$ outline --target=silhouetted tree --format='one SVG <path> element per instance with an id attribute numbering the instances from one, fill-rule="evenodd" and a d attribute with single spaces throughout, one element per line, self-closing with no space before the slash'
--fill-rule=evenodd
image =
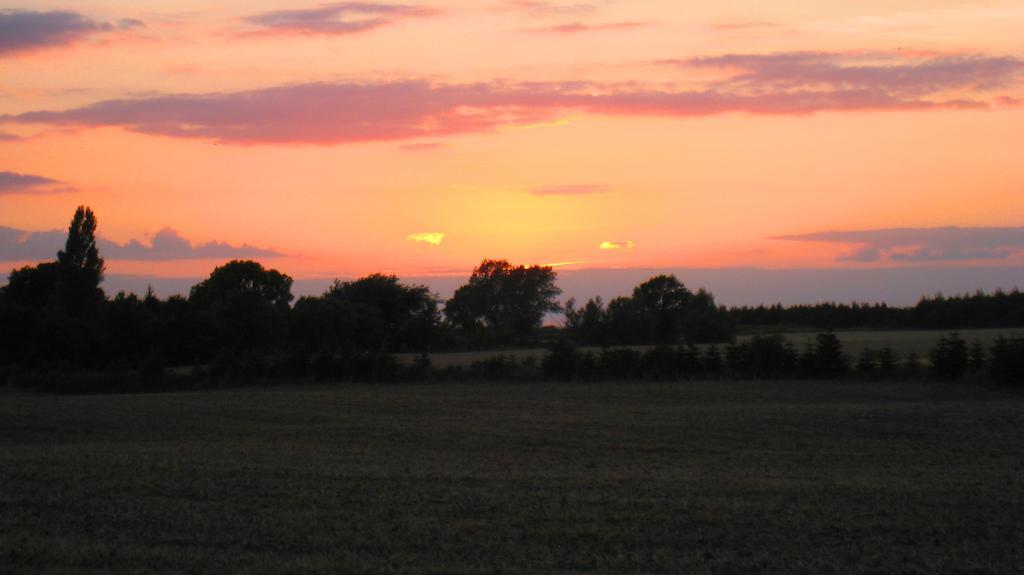
<path id="1" fill-rule="evenodd" d="M 607 307 L 605 323 L 610 342 L 622 345 L 627 344 L 645 344 L 651 342 L 644 330 L 644 326 L 634 300 L 630 297 L 616 297 L 609 302 Z"/>
<path id="2" fill-rule="evenodd" d="M 286 308 L 293 298 L 290 290 L 293 282 L 292 278 L 275 270 L 265 270 L 260 263 L 249 260 L 234 260 L 226 264 L 215 268 L 208 279 L 192 287 L 189 298 L 191 302 L 204 306 L 229 303 L 233 298 L 254 298 L 268 305 L 281 309 Z"/>
<path id="3" fill-rule="evenodd" d="M 577 309 L 575 298 L 570 298 L 565 305 L 566 327 L 576 341 L 587 344 L 604 346 L 610 344 L 610 336 L 607 323 L 607 315 L 602 298 L 599 296 L 587 301 L 582 308 Z"/>
<path id="4" fill-rule="evenodd" d="M 83 206 L 77 209 L 70 224 L 64 249 L 58 252 L 56 262 L 46 262 L 12 271 L 0 305 L 0 339 L 9 355 L 24 364 L 38 363 L 50 367 L 101 367 L 109 354 L 105 350 L 106 333 L 98 323 L 105 298 L 99 285 L 103 277 L 104 264 L 96 245 L 96 217 L 90 209 Z"/>
<path id="5" fill-rule="evenodd" d="M 293 298 L 291 292 L 292 278 L 273 269 L 265 269 L 257 262 L 236 260 L 216 268 L 207 279 L 190 289 L 189 304 L 197 312 L 194 318 L 197 337 L 202 338 L 204 355 L 208 356 L 228 350 L 230 354 L 246 353 L 281 343 L 286 338 L 289 303 Z"/>
<path id="6" fill-rule="evenodd" d="M 674 275 L 660 275 L 651 278 L 634 288 L 632 298 L 638 312 L 646 340 L 655 343 L 676 343 L 682 334 L 682 329 L 693 295 Z"/>
<path id="7" fill-rule="evenodd" d="M 156 337 L 157 320 L 152 301 L 155 297 L 150 294 L 149 298 L 142 299 L 135 295 L 120 292 L 104 306 L 103 327 L 110 349 L 109 353 L 115 363 L 130 366 L 138 366 L 146 356 L 162 356 L 162 352 L 158 351 L 161 346 Z"/>
<path id="8" fill-rule="evenodd" d="M 837 377 L 845 374 L 849 368 L 849 363 L 843 352 L 843 346 L 838 337 L 832 331 L 816 335 L 814 352 L 815 356 L 815 368 L 818 375 L 828 377 Z"/>
<path id="9" fill-rule="evenodd" d="M 562 292 L 555 284 L 557 274 L 551 267 L 533 266 L 515 266 L 504 260 L 484 260 L 473 272 L 467 284 L 460 287 L 446 303 L 444 313 L 449 322 L 467 334 L 477 333 L 482 329 L 490 330 L 497 340 L 523 340 L 532 334 L 541 324 L 545 313 L 558 311 L 562 309 L 555 298 Z"/>
<path id="10" fill-rule="evenodd" d="M 8 279 L 8 283 L 1 291 L 8 303 L 22 305 L 35 310 L 41 310 L 52 302 L 56 292 L 58 273 L 58 262 L 45 262 L 34 266 L 27 266 L 11 271 Z"/>
<path id="11" fill-rule="evenodd" d="M 682 340 L 688 343 L 726 342 L 732 340 L 734 330 L 730 318 L 716 305 L 713 295 L 703 289 L 694 294 L 673 275 L 658 275 L 635 287 L 631 296 L 614 298 L 605 309 L 600 298 L 591 299 L 580 309 L 575 308 L 575 300 L 570 300 L 566 308 L 567 328 L 574 339 L 581 343 L 595 345 L 622 344 L 675 344 Z"/>
<path id="12" fill-rule="evenodd" d="M 723 310 L 717 306 L 713 295 L 702 287 L 694 295 L 684 319 L 682 334 L 685 340 L 690 343 L 724 342 L 731 341 L 734 336 L 735 328 L 731 319 Z"/>
<path id="13" fill-rule="evenodd" d="M 0 364 L 27 363 L 35 346 L 34 336 L 44 316 L 44 310 L 52 305 L 55 296 L 57 277 L 57 263 L 47 262 L 32 266 L 27 266 L 11 271 L 7 285 L 0 289 Z"/>
<path id="14" fill-rule="evenodd" d="M 356 328 L 358 320 L 355 308 L 352 303 L 339 298 L 315 297 L 306 296 L 298 299 L 290 315 L 291 323 L 289 332 L 291 345 L 308 353 L 319 353 L 328 356 L 341 352 L 347 352 L 356 348 Z"/>
<path id="15" fill-rule="evenodd" d="M 70 224 L 65 249 L 58 252 L 56 287 L 57 300 L 61 311 L 74 315 L 79 315 L 93 311 L 104 297 L 99 285 L 103 279 L 104 261 L 99 255 L 95 234 L 98 221 L 90 208 L 80 206 L 76 211 Z"/>
<path id="16" fill-rule="evenodd" d="M 402 284 L 395 275 L 374 274 L 349 282 L 336 281 L 323 297 L 326 302 L 350 306 L 350 313 L 354 315 L 355 323 L 354 343 L 361 348 L 395 350 L 427 350 L 435 338 L 439 321 L 438 300 L 425 286 Z"/>

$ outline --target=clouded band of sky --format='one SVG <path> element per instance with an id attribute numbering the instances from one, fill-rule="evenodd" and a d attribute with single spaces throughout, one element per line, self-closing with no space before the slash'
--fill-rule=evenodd
<path id="1" fill-rule="evenodd" d="M 259 257 L 298 277 L 350 276 L 379 270 L 419 276 L 466 272 L 485 257 L 586 268 L 722 267 L 839 268 L 1023 263 L 1024 175 L 1017 142 L 1024 125 L 1024 57 L 1018 41 L 1024 10 L 1017 2 L 843 2 L 799 8 L 743 1 L 724 6 L 663 1 L 311 2 L 256 1 L 248 4 L 159 0 L 142 6 L 99 0 L 87 12 L 47 1 L 8 2 L 0 17 L 0 227 L 0 258 L 11 265 L 30 260 L 81 203 L 95 208 L 113 272 L 159 275 L 200 275 L 212 258 Z"/>
<path id="2" fill-rule="evenodd" d="M 891 54 L 788 53 L 763 55 L 733 55 L 664 62 L 674 68 L 727 70 L 725 75 L 689 88 L 568 82 L 441 84 L 420 80 L 299 84 L 232 93 L 170 94 L 142 98 L 107 100 L 68 110 L 31 112 L 0 116 L 0 122 L 81 127 L 120 127 L 151 135 L 203 139 L 232 144 L 326 144 L 439 137 L 549 121 L 574 112 L 605 115 L 690 117 L 739 112 L 754 114 L 801 115 L 827 111 L 861 111 L 951 109 L 985 109 L 1010 97 L 992 92 L 1014 86 L 1024 74 L 1024 62 L 1014 57 L 964 56 L 906 58 Z"/>

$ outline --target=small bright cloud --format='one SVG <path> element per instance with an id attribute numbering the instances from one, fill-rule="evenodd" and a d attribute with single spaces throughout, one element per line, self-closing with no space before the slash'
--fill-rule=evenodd
<path id="1" fill-rule="evenodd" d="M 612 191 L 609 186 L 588 184 L 580 185 L 552 185 L 536 186 L 529 189 L 528 193 L 535 196 L 574 196 L 597 195 L 607 194 Z"/>
<path id="2" fill-rule="evenodd" d="M 514 124 L 500 128 L 501 131 L 520 130 L 528 130 L 541 128 L 558 127 L 567 126 L 571 124 L 573 119 L 568 117 L 545 122 L 543 122 L 520 124 Z"/>
<path id="3" fill-rule="evenodd" d="M 446 234 L 444 233 L 428 232 L 430 233 L 419 233 L 409 234 L 407 237 L 408 240 L 419 243 L 425 243 L 437 246 L 441 245 Z"/>
<path id="4" fill-rule="evenodd" d="M 632 250 L 634 247 L 634 242 L 629 240 L 625 241 L 605 241 L 600 244 L 600 249 L 605 250 Z"/>

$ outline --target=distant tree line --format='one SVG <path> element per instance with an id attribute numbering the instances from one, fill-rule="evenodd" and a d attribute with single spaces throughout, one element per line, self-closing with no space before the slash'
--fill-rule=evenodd
<path id="1" fill-rule="evenodd" d="M 253 261 L 232 261 L 218 267 L 185 296 L 157 297 L 150 288 L 143 296 L 121 292 L 110 298 L 100 289 L 106 265 L 96 246 L 97 217 L 89 208 L 79 207 L 69 225 L 67 241 L 55 260 L 13 270 L 0 293 L 0 376 L 16 374 L 45 386 L 76 390 L 131 387 L 169 379 L 197 384 L 264 377 L 281 379 L 370 380 L 453 378 L 501 379 L 521 374 L 558 379 L 737 377 L 841 377 L 852 371 L 863 376 L 909 374 L 920 358 L 899 358 L 885 349 L 852 359 L 844 357 L 839 340 L 831 332 L 819 335 L 815 345 L 799 351 L 780 337 L 762 337 L 736 344 L 736 325 L 854 327 L 937 327 L 983 307 L 993 326 L 1019 316 L 1024 303 L 1018 293 L 925 299 L 914 308 L 834 305 L 725 309 L 704 289 L 693 292 L 674 276 L 658 275 L 637 286 L 630 295 L 605 303 L 597 297 L 580 306 L 571 298 L 563 308 L 558 302 L 557 273 L 548 266 L 517 266 L 502 260 L 484 260 L 449 300 L 443 301 L 425 286 L 406 284 L 393 275 L 374 274 L 350 281 L 337 281 L 321 295 L 293 299 L 291 277 Z M 1019 339 L 999 340 L 992 349 L 978 349 L 951 335 L 929 359 L 936 378 L 955 379 L 969 373 L 990 372 L 997 381 L 1019 380 L 1024 349 Z M 435 369 L 427 354 L 439 351 L 525 347 L 550 346 L 551 352 L 541 362 L 519 362 L 500 356 L 463 368 Z M 545 316 L 564 311 L 565 329 L 541 328 Z M 400 366 L 394 353 L 420 353 L 420 360 Z M 925 324 L 885 324 L 897 317 L 914 318 Z M 622 346 L 655 345 L 646 353 Z M 974 327 L 978 322 L 965 320 L 951 327 Z M 600 352 L 581 350 L 575 346 L 600 347 Z M 114 384 L 87 383 L 94 377 Z"/>
<path id="2" fill-rule="evenodd" d="M 564 342 L 554 346 L 541 362 L 542 373 L 549 378 L 565 380 L 615 380 L 628 379 L 682 380 L 695 379 L 839 379 L 851 377 L 861 380 L 929 379 L 951 381 L 971 378 L 1009 387 L 1024 387 L 1024 338 L 998 338 L 989 348 L 978 342 L 968 345 L 956 331 L 941 338 L 925 359 L 914 353 L 902 355 L 887 346 L 878 349 L 866 348 L 854 359 L 844 352 L 842 341 L 832 332 L 819 333 L 802 350 L 780 335 L 755 336 L 745 341 L 721 346 L 657 346 L 643 351 L 631 348 L 607 348 L 596 352 L 577 348 Z M 514 373 L 507 365 L 503 372 Z"/>
<path id="3" fill-rule="evenodd" d="M 981 293 L 947 296 L 940 294 L 922 297 L 915 306 L 907 307 L 894 307 L 883 304 L 854 303 L 850 304 L 827 303 L 785 306 L 780 304 L 770 305 L 733 307 L 728 310 L 728 316 L 735 325 L 782 328 L 847 329 L 856 328 L 881 329 L 954 329 L 1018 327 L 1024 325 L 1024 294 L 1015 288 L 1011 293 L 998 290 L 991 294 Z"/>

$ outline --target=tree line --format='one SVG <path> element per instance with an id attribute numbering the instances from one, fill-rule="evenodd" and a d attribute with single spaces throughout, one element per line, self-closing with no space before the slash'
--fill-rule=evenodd
<path id="1" fill-rule="evenodd" d="M 406 284 L 393 275 L 373 274 L 351 281 L 336 280 L 322 295 L 293 298 L 291 277 L 254 261 L 232 261 L 217 267 L 185 296 L 157 297 L 151 289 L 143 296 L 121 292 L 108 298 L 101 287 L 106 265 L 96 246 L 96 215 L 87 207 L 78 208 L 69 227 L 66 244 L 55 260 L 13 270 L 0 293 L 2 363 L 101 369 L 111 365 L 139 365 L 148 358 L 172 365 L 206 365 L 225 355 L 297 355 L 416 352 L 536 345 L 545 343 L 541 326 L 546 314 L 562 311 L 556 273 L 551 267 L 514 265 L 503 260 L 484 260 L 449 300 L 443 301 L 425 286 Z M 646 343 L 727 341 L 733 334 L 709 293 L 692 294 L 674 277 L 659 276 L 637 287 L 633 298 L 619 298 L 610 306 L 609 343 Z M 571 322 L 583 332 L 594 329 L 587 316 Z M 568 317 L 578 317 L 570 301 Z"/>
<path id="2" fill-rule="evenodd" d="M 832 380 L 851 377 L 861 380 L 881 379 L 894 380 L 930 379 L 955 382 L 966 378 L 1002 386 L 1017 387 L 1024 385 L 1024 337 L 999 337 L 990 347 L 976 341 L 969 345 L 957 332 L 942 336 L 925 358 L 914 352 L 901 354 L 887 345 L 880 348 L 865 347 L 854 359 L 845 353 L 842 342 L 836 334 L 830 331 L 818 334 L 801 349 L 781 335 L 760 335 L 724 346 L 708 345 L 657 346 L 644 350 L 626 347 L 604 348 L 599 351 L 577 348 L 565 341 L 554 346 L 540 363 L 545 377 L 566 380 L 592 380 L 651 379 L 668 381 L 714 379 L 823 379 Z M 515 373 L 512 365 L 501 371 Z"/>
<path id="3" fill-rule="evenodd" d="M 780 339 L 762 338 L 735 344 L 736 325 L 843 327 L 864 318 L 922 317 L 942 325 L 973 307 L 987 306 L 993 322 L 1019 316 L 1024 305 L 1018 293 L 926 299 L 913 309 L 825 304 L 818 306 L 724 308 L 704 289 L 693 292 L 673 275 L 658 275 L 636 286 L 631 295 L 605 302 L 596 297 L 579 306 L 574 299 L 560 306 L 556 272 L 551 267 L 514 265 L 504 260 L 484 260 L 446 302 L 424 286 L 404 283 L 395 275 L 373 274 L 350 281 L 337 280 L 322 295 L 293 298 L 291 277 L 254 261 L 231 261 L 217 267 L 187 294 L 160 299 L 151 289 L 142 295 L 121 292 L 108 298 L 101 286 L 106 265 L 96 245 L 97 217 L 88 207 L 78 207 L 70 223 L 65 244 L 54 260 L 13 270 L 0 294 L 0 374 L 98 372 L 161 377 L 171 368 L 212 380 L 264 376 L 334 379 L 389 379 L 403 370 L 407 377 L 460 377 L 497 372 L 589 379 L 608 374 L 689 377 L 695 374 L 752 377 L 840 375 L 847 372 L 826 361 L 828 348 L 795 351 Z M 508 366 L 499 360 L 445 373 L 431 367 L 426 354 L 411 366 L 399 366 L 392 354 L 553 345 L 542 365 Z M 575 345 L 601 347 L 655 345 L 658 353 L 651 357 L 626 349 L 605 349 L 600 355 L 576 350 Z M 545 316 L 564 312 L 564 329 L 541 328 Z M 1012 354 L 1021 344 L 1013 339 L 991 353 Z M 950 327 L 974 327 L 967 321 Z"/>
<path id="4" fill-rule="evenodd" d="M 850 304 L 826 303 L 786 306 L 780 304 L 736 307 L 728 309 L 728 316 L 735 325 L 783 328 L 799 327 L 821 329 L 958 329 L 1018 327 L 1024 325 L 1024 294 L 1016 288 L 1009 292 L 998 290 L 991 294 L 980 292 L 950 296 L 939 294 L 923 297 L 912 307 L 897 307 L 880 304 L 854 303 Z"/>

